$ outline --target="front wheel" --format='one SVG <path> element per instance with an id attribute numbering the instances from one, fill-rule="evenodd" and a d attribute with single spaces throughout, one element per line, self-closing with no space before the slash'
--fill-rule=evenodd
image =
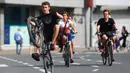
<path id="1" fill-rule="evenodd" d="M 107 61 L 107 57 L 104 51 L 103 53 L 102 51 L 102 55 L 101 53 L 103 65 L 106 65 Z"/>
<path id="2" fill-rule="evenodd" d="M 65 57 L 64 58 L 65 62 L 65 66 L 69 67 L 70 61 L 70 47 L 69 43 L 67 44 L 66 44 L 64 49 L 65 51 L 65 55 L 64 53 Z"/>
<path id="3" fill-rule="evenodd" d="M 45 73 L 53 73 L 53 65 L 49 58 L 48 57 L 44 57 L 43 61 L 43 65 L 44 67 L 43 68 L 45 69 Z"/>
<path id="4" fill-rule="evenodd" d="M 113 66 L 112 65 L 113 60 L 112 62 L 113 59 L 113 53 L 112 49 L 113 47 L 111 42 L 109 42 L 108 51 L 108 62 L 109 66 Z"/>

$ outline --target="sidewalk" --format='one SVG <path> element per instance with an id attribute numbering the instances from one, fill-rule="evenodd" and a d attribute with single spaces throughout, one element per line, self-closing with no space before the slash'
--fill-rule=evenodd
<path id="1" fill-rule="evenodd" d="M 98 49 L 95 50 L 94 48 L 93 48 L 75 48 L 74 51 L 77 52 L 100 52 L 96 50 Z M 16 55 L 16 50 L 14 49 L 10 50 L 4 50 L 0 51 L 0 56 L 3 55 Z M 22 50 L 21 55 L 29 55 L 29 48 L 25 48 L 23 49 Z M 130 50 L 126 51 L 127 50 L 123 50 L 119 51 L 119 53 L 124 52 L 130 52 Z M 58 53 L 60 49 L 55 50 L 57 51 L 51 51 L 51 53 Z"/>
<path id="2" fill-rule="evenodd" d="M 0 55 L 16 55 L 16 50 L 14 48 L 12 49 L 5 50 L 5 49 L 0 51 Z M 84 52 L 91 51 L 86 48 L 75 48 L 74 51 L 79 52 Z M 29 47 L 25 47 L 27 48 L 23 48 L 21 54 L 22 55 L 26 55 L 24 54 L 29 55 Z M 58 49 L 54 51 L 50 51 L 53 53 L 58 53 L 60 49 Z M 10 48 L 10 47 L 9 46 L 9 48 Z"/>

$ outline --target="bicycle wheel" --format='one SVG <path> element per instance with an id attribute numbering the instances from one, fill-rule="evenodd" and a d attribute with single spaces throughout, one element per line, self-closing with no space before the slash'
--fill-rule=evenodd
<path id="1" fill-rule="evenodd" d="M 103 65 L 106 65 L 107 61 L 107 57 L 105 52 L 102 52 L 102 59 Z"/>
<path id="2" fill-rule="evenodd" d="M 112 46 L 113 46 L 111 42 L 109 42 L 108 46 L 109 44 L 108 49 L 108 62 L 109 66 L 113 66 L 112 65 L 113 60 L 112 62 L 113 57 Z"/>
<path id="3" fill-rule="evenodd" d="M 68 42 L 65 46 L 64 51 L 65 49 L 65 57 L 64 58 L 65 62 L 65 66 L 69 67 L 70 61 L 70 46 Z"/>
<path id="4" fill-rule="evenodd" d="M 53 69 L 53 64 L 49 58 L 50 57 L 46 56 L 43 58 L 43 68 L 45 69 L 45 73 L 53 73 L 54 72 Z"/>
<path id="5" fill-rule="evenodd" d="M 35 17 L 30 17 L 32 16 L 28 17 L 27 22 L 27 27 L 30 38 L 30 39 L 34 46 L 38 47 L 39 49 L 41 44 L 40 45 L 39 41 L 41 38 L 41 36 L 39 32 L 40 32 L 38 27 L 36 25 L 39 23 L 33 18 Z M 30 23 L 31 21 L 34 23 L 36 24 L 34 25 Z M 32 21 L 32 20 L 33 20 L 34 21 Z"/>

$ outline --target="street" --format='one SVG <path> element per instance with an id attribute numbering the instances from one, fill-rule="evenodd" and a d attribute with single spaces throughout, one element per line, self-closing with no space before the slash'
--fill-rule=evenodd
<path id="1" fill-rule="evenodd" d="M 70 67 L 65 67 L 64 64 L 63 58 L 61 57 L 61 53 L 53 53 L 52 56 L 53 54 L 54 68 L 54 73 L 95 73 L 93 72 L 98 73 L 129 73 L 130 71 L 130 56 L 129 58 L 130 53 L 117 53 L 114 55 L 115 59 L 115 61 L 111 67 L 107 65 L 105 67 L 102 63 L 101 56 L 100 58 L 100 53 L 98 52 L 87 52 L 81 53 L 83 52 L 78 53 L 78 51 L 74 56 L 74 60 L 75 62 L 71 64 L 70 63 Z M 42 67 L 42 60 L 39 62 L 36 61 L 32 59 L 30 55 L 26 54 L 27 55 L 8 55 L 0 56 L 0 73 L 44 73 L 44 69 Z"/>

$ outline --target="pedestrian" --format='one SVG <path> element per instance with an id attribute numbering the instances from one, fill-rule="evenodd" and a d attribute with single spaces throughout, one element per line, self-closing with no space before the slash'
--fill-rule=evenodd
<path id="1" fill-rule="evenodd" d="M 21 34 L 21 29 L 17 29 L 19 30 L 14 34 L 14 39 L 16 43 L 16 54 L 19 55 L 21 54 L 22 47 L 23 41 L 22 32 Z M 20 49 L 19 47 L 20 45 Z"/>
<path id="2" fill-rule="evenodd" d="M 122 32 L 121 33 L 122 35 L 119 40 L 123 40 L 122 47 L 124 47 L 125 49 L 126 45 L 126 39 L 128 36 L 128 31 L 127 31 L 125 26 L 122 27 Z"/>

